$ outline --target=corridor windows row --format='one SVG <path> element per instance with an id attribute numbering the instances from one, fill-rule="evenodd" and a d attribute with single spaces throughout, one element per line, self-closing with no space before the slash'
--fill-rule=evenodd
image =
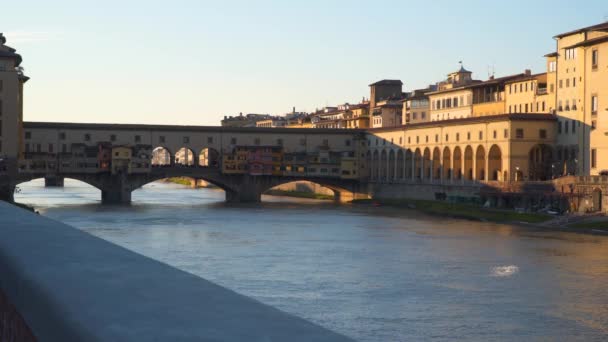
<path id="1" fill-rule="evenodd" d="M 564 111 L 577 110 L 576 99 L 572 99 L 572 102 L 569 101 L 571 100 L 565 100 L 565 108 L 563 105 L 564 103 L 561 99 L 558 103 L 558 111 Z"/>

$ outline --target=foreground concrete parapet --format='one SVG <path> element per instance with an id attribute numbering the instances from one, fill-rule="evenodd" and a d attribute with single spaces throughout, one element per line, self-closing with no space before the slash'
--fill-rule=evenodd
<path id="1" fill-rule="evenodd" d="M 0 289 L 23 318 L 38 341 L 349 341 L 350 339 L 193 275 L 132 252 L 69 226 L 34 214 L 0 201 Z"/>

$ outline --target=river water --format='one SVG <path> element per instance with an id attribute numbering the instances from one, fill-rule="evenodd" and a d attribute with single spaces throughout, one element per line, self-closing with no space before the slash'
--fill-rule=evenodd
<path id="1" fill-rule="evenodd" d="M 192 189 L 172 184 L 152 183 L 133 193 L 133 204 L 129 207 L 109 207 L 100 205 L 100 191 L 82 183 L 66 179 L 66 188 L 45 188 L 42 180 L 21 184 L 16 200 L 34 206 L 44 215 L 71 225 L 134 251 L 182 269 L 361 341 L 465 340 L 470 341 L 599 341 L 608 339 L 608 237 L 541 231 L 513 226 L 428 217 L 410 211 L 379 207 L 340 206 L 320 201 L 264 196 L 264 203 L 253 205 L 230 205 L 223 203 L 224 193 L 218 190 Z"/>

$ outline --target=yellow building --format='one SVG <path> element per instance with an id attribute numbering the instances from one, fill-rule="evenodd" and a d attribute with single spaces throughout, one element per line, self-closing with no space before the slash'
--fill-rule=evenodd
<path id="1" fill-rule="evenodd" d="M 526 70 L 525 76 L 508 81 L 506 87 L 506 109 L 508 113 L 552 113 L 554 109 L 554 96 L 549 95 L 547 87 L 547 73 L 532 75 L 529 70 Z"/>
<path id="2" fill-rule="evenodd" d="M 111 158 L 111 170 L 112 174 L 119 174 L 123 173 L 130 174 L 132 170 L 131 169 L 131 164 L 132 156 L 133 152 L 131 147 L 127 146 L 116 146 L 112 147 Z"/>
<path id="3" fill-rule="evenodd" d="M 440 121 L 406 125 L 402 128 L 391 128 L 373 129 L 369 131 L 367 159 L 370 166 L 370 180 L 376 182 L 409 181 L 434 182 L 455 182 L 547 180 L 553 178 L 552 149 L 556 135 L 555 116 L 547 114 L 505 114 L 499 115 Z"/>
<path id="4" fill-rule="evenodd" d="M 608 23 L 602 23 L 558 35 L 554 37 L 556 41 L 557 49 L 555 53 L 547 55 L 549 94 L 555 79 L 556 107 L 556 113 L 558 117 L 557 158 L 561 168 L 567 174 L 571 170 L 577 174 L 597 174 L 608 169 L 608 137 L 606 133 L 608 129 L 608 121 L 606 117 L 608 98 L 608 63 L 606 63 L 608 54 Z"/>

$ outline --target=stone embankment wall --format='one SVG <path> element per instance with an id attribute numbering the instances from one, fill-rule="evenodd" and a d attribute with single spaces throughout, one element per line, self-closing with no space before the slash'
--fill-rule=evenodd
<path id="1" fill-rule="evenodd" d="M 133 252 L 74 228 L 0 201 L 0 291 L 8 300 L 0 301 L 0 338 L 4 341 L 28 341 L 28 331 L 19 317 L 39 341 L 238 341 L 351 341 L 351 339 L 227 289 L 204 279 Z"/>

